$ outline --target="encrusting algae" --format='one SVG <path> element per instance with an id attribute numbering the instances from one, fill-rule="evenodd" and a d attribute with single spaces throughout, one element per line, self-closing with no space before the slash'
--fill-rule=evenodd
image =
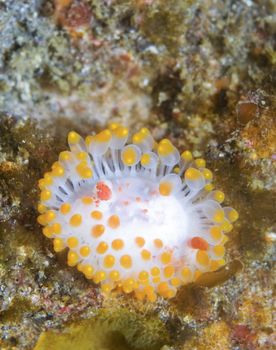
<path id="1" fill-rule="evenodd" d="M 127 293 L 133 292 L 138 299 L 143 300 L 155 301 L 158 295 L 168 298 L 174 297 L 179 286 L 195 281 L 202 273 L 213 271 L 224 265 L 225 245 L 228 239 L 227 234 L 232 228 L 232 223 L 238 219 L 238 212 L 230 207 L 221 207 L 225 195 L 221 191 L 215 190 L 212 182 L 213 176 L 204 159 L 194 159 L 190 151 L 184 151 L 181 155 L 167 138 L 156 143 L 148 129 L 144 128 L 132 136 L 132 143 L 127 144 L 129 129 L 113 122 L 109 128 L 93 136 L 87 136 L 85 140 L 75 132 L 70 132 L 68 136 L 70 151 L 61 152 L 58 160 L 39 182 L 41 192 L 40 197 L 38 222 L 44 226 L 43 232 L 46 237 L 53 239 L 54 249 L 57 253 L 68 247 L 67 261 L 69 266 L 74 266 L 88 278 L 101 285 L 102 292 L 107 293 L 116 287 Z"/>
<path id="2" fill-rule="evenodd" d="M 146 320 L 142 314 L 132 312 L 125 308 L 106 310 L 103 309 L 92 319 L 81 320 L 77 323 L 73 323 L 67 326 L 65 331 L 58 332 L 54 330 L 49 330 L 41 334 L 37 343 L 33 350 L 49 350 L 54 349 L 63 350 L 88 349 L 93 350 L 95 349 L 130 350 L 134 349 L 139 350 L 160 350 L 163 345 L 169 343 L 169 333 L 162 321 L 158 319 L 153 315 L 147 315 Z"/>

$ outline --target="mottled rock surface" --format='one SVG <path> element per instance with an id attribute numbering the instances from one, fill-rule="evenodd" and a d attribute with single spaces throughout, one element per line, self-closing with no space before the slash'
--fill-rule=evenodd
<path id="1" fill-rule="evenodd" d="M 273 345 L 272 310 L 272 289 L 275 278 L 272 257 L 275 252 L 276 129 L 275 124 L 276 101 L 275 6 L 273 1 L 253 1 L 139 0 L 86 0 L 32 0 L 26 1 L 0 0 L 0 349 L 70 350 L 74 349 L 153 350 L 271 350 Z M 73 268 L 67 267 L 65 253 L 55 254 L 49 240 L 44 237 L 36 221 L 38 193 L 37 181 L 56 159 L 59 152 L 66 148 L 66 135 L 71 128 L 84 135 L 99 128 L 110 120 L 122 122 L 136 130 L 142 125 L 149 127 L 156 138 L 169 137 L 181 150 L 190 149 L 197 156 L 205 156 L 209 168 L 213 170 L 216 186 L 226 193 L 227 202 L 239 211 L 240 217 L 227 244 L 228 265 L 218 272 L 204 276 L 196 284 L 182 288 L 174 299 L 167 301 L 161 299 L 152 304 L 138 302 L 130 296 L 115 293 L 105 300 L 100 294 L 97 287 L 83 277 Z"/>

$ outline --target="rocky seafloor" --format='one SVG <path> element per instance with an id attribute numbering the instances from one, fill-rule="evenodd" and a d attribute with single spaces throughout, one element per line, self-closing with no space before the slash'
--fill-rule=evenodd
<path id="1" fill-rule="evenodd" d="M 276 7 L 274 1 L 264 0 L 221 1 L 173 0 L 24 0 L 0 0 L 0 349 L 95 350 L 204 350 L 271 350 L 276 341 L 273 332 L 273 286 L 275 279 L 273 260 L 275 256 L 276 170 L 276 112 Z M 75 269 L 67 266 L 65 253 L 54 254 L 51 242 L 43 236 L 36 220 L 39 191 L 37 181 L 56 159 L 60 151 L 65 149 L 67 132 L 73 129 L 82 134 L 98 130 L 109 121 L 118 121 L 134 129 L 146 125 L 157 139 L 168 137 L 181 150 L 190 149 L 196 156 L 203 156 L 214 173 L 216 186 L 226 193 L 227 202 L 239 211 L 240 217 L 227 244 L 227 265 L 220 270 L 199 279 L 197 283 L 181 288 L 175 298 L 166 301 L 160 298 L 154 303 L 144 303 L 133 299 L 132 295 L 124 295 L 114 292 L 107 298 L 102 297 L 97 286 L 88 281 Z"/>

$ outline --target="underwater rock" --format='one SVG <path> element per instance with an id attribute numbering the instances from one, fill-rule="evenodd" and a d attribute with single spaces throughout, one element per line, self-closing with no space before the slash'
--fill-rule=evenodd
<path id="1" fill-rule="evenodd" d="M 0 258 L 0 348 L 5 349 L 32 349 L 36 346 L 49 346 L 46 339 L 68 343 L 67 330 L 73 334 L 98 322 L 101 312 L 114 328 L 103 327 L 103 333 L 91 331 L 93 344 L 112 347 L 108 338 L 124 350 L 154 346 L 158 349 L 239 349 L 269 350 L 273 347 L 272 308 L 272 258 L 275 253 L 273 238 L 275 230 L 275 55 L 274 19 L 275 5 L 273 1 L 255 2 L 249 1 L 235 2 L 228 0 L 222 3 L 184 0 L 95 1 L 45 0 L 15 1 L 0 1 Z M 226 246 L 228 265 L 199 283 L 182 287 L 175 298 L 168 301 L 161 299 L 151 305 L 113 291 L 108 299 L 103 299 L 97 286 L 66 265 L 66 254 L 56 255 L 36 222 L 39 191 L 37 183 L 65 147 L 66 134 L 73 129 L 82 135 L 97 131 L 110 121 L 124 124 L 137 131 L 144 124 L 157 139 L 167 138 L 181 151 L 189 148 L 195 157 L 204 157 L 212 170 L 217 187 L 227 194 L 227 199 L 241 214 Z M 115 306 L 125 311 L 121 326 L 115 327 L 111 312 Z M 77 6 L 78 13 L 69 13 L 70 21 L 62 21 L 56 3 L 64 5 L 65 15 Z M 136 332 L 144 335 L 140 342 Z"/>

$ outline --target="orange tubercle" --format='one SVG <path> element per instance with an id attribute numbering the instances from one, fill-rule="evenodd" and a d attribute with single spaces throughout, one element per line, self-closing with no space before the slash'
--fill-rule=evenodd
<path id="1" fill-rule="evenodd" d="M 118 215 L 113 215 L 109 217 L 108 222 L 109 227 L 113 228 L 114 229 L 118 228 L 120 225 L 120 219 Z"/>

